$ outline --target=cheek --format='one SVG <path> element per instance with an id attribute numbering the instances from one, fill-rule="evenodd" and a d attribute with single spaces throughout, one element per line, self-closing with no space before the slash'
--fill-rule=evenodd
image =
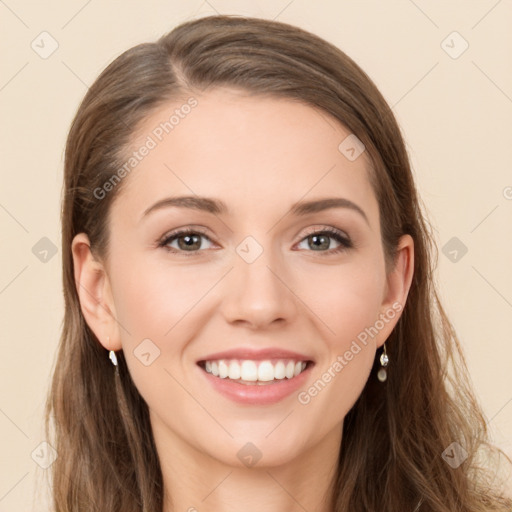
<path id="1" fill-rule="evenodd" d="M 299 287 L 302 300 L 313 311 L 320 321 L 318 325 L 323 324 L 322 332 L 326 333 L 326 339 L 333 350 L 340 351 L 368 327 L 373 325 L 378 318 L 384 289 L 384 276 L 378 261 L 369 261 L 365 260 L 353 265 L 344 265 L 328 267 L 316 271 L 314 280 L 305 277 L 301 278 Z"/>
<path id="2" fill-rule="evenodd" d="M 187 402 L 190 398 L 173 378 L 176 366 L 180 366 L 184 348 L 196 332 L 197 316 L 201 311 L 201 301 L 219 278 L 212 271 L 199 274 L 193 265 L 171 266 L 164 263 L 149 264 L 141 257 L 125 258 L 115 266 L 112 281 L 115 300 L 116 318 L 119 325 L 125 359 L 131 376 L 138 390 L 146 402 L 157 409 L 172 396 L 177 401 Z"/>
<path id="3" fill-rule="evenodd" d="M 325 270 L 315 275 L 315 288 L 303 287 L 304 292 L 307 296 L 303 301 L 309 305 L 314 304 L 311 308 L 319 318 L 316 324 L 323 334 L 324 345 L 320 363 L 316 369 L 316 378 L 309 389 L 304 389 L 298 399 L 310 412 L 316 410 L 320 416 L 324 418 L 325 423 L 317 428 L 323 429 L 331 427 L 342 419 L 354 404 L 367 382 L 375 356 L 375 342 L 370 329 L 378 320 L 385 278 L 377 261 L 367 262 L 362 264 L 341 266 L 335 271 L 331 268 L 329 272 Z"/>
<path id="4" fill-rule="evenodd" d="M 134 258 L 123 262 L 122 268 L 116 268 L 116 288 L 115 292 L 116 302 L 116 311 L 119 322 L 131 333 L 127 340 L 130 344 L 139 342 L 144 338 L 154 338 L 159 344 L 163 343 L 172 336 L 175 338 L 175 331 L 182 328 L 186 322 L 182 322 L 215 283 L 216 276 L 211 272 L 198 275 L 198 271 L 192 266 L 175 266 L 171 269 L 165 262 L 150 265 L 141 259 Z"/>

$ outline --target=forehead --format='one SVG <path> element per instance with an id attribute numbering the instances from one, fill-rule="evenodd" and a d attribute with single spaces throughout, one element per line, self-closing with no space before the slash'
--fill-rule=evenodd
<path id="1" fill-rule="evenodd" d="M 342 151 L 348 143 L 353 145 L 350 131 L 327 113 L 304 103 L 290 99 L 250 95 L 236 90 L 221 88 L 196 96 L 188 96 L 161 106 L 144 120 L 139 127 L 126 157 L 138 152 L 137 163 L 126 177 L 122 196 L 119 200 L 124 215 L 141 215 L 146 208 L 159 199 L 177 195 L 196 195 L 221 198 L 228 206 L 230 214 L 243 215 L 259 218 L 267 211 L 274 216 L 301 199 L 305 201 L 326 196 L 345 197 L 363 206 L 369 217 L 378 213 L 377 204 L 368 178 L 369 160 L 365 151 L 356 159 L 349 159 Z"/>

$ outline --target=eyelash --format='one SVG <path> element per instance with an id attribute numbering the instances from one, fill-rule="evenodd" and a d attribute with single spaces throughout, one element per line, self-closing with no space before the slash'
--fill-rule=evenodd
<path id="1" fill-rule="evenodd" d="M 320 230 L 313 229 L 302 238 L 299 243 L 313 235 L 327 235 L 340 243 L 339 247 L 325 251 L 318 251 L 324 256 L 336 254 L 354 247 L 354 246 L 350 238 L 343 236 L 341 232 L 331 227 L 326 227 Z M 188 257 L 197 255 L 200 251 L 189 251 L 177 250 L 173 248 L 167 247 L 168 244 L 181 236 L 188 235 L 201 235 L 212 242 L 206 233 L 197 228 L 195 229 L 185 229 L 165 234 L 163 238 L 158 241 L 158 246 L 170 253 L 183 253 L 183 255 Z M 316 251 L 308 251 L 312 253 Z"/>

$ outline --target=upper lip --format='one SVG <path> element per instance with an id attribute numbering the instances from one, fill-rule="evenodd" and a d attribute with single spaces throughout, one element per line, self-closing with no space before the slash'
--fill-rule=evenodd
<path id="1" fill-rule="evenodd" d="M 297 361 L 313 361 L 313 359 L 307 355 L 283 349 L 275 348 L 268 348 L 256 350 L 249 348 L 238 348 L 210 354 L 199 360 L 198 362 L 209 361 L 224 359 L 257 360 L 280 359 L 289 359 Z"/>

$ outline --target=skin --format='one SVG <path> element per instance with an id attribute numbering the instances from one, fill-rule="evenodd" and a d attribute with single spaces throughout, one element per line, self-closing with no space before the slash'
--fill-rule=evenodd
<path id="1" fill-rule="evenodd" d="M 210 353 L 242 346 L 254 348 L 279 347 L 307 354 L 315 361 L 306 390 L 346 352 L 358 335 L 396 304 L 405 305 L 413 273 L 413 242 L 409 234 L 401 237 L 395 269 L 386 274 L 379 222 L 378 203 L 369 182 L 367 153 L 350 162 L 337 148 L 350 132 L 334 119 L 308 105 L 289 100 L 249 95 L 224 87 L 195 96 L 199 103 L 129 174 L 111 212 L 111 253 L 108 262 L 94 259 L 87 236 L 80 232 L 72 242 L 77 287 L 85 319 L 106 350 L 123 350 L 133 381 L 149 406 L 152 428 L 164 478 L 165 500 L 164 511 L 250 511 L 287 512 L 309 510 L 324 512 L 332 510 L 330 485 L 341 444 L 343 420 L 368 381 L 376 350 L 388 337 L 401 314 L 389 321 L 308 404 L 300 404 L 296 392 L 276 404 L 263 406 L 243 405 L 230 401 L 205 383 L 195 362 Z M 144 210 L 162 198 L 181 195 L 197 195 L 224 200 L 230 213 L 219 215 L 186 208 L 163 208 L 140 220 Z M 293 202 L 341 196 L 359 205 L 369 219 L 348 208 L 334 208 L 301 217 L 287 214 Z M 178 240 L 170 241 L 174 254 L 156 244 L 171 229 L 202 226 L 206 236 L 189 257 Z M 147 118 L 134 138 L 133 148 L 138 148 L 158 124 L 186 101 L 170 103 Z M 338 229 L 350 237 L 355 247 L 327 255 L 341 244 L 331 237 L 318 249 L 307 235 L 327 227 Z M 160 355 L 147 367 L 134 354 L 134 349 L 147 337 L 160 349 Z M 235 248 L 249 235 L 264 249 L 252 264 L 240 257 Z M 236 453 L 250 441 L 262 455 L 256 465 L 247 468 Z"/>

